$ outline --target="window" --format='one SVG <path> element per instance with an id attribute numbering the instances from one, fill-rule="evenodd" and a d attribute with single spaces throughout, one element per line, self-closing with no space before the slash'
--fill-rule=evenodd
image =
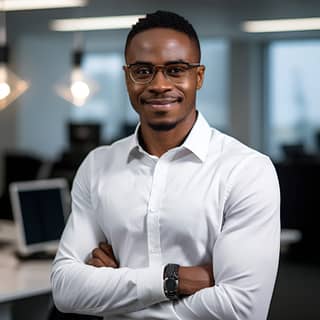
<path id="1" fill-rule="evenodd" d="M 87 121 L 101 122 L 103 128 L 102 133 L 104 141 L 110 141 L 122 136 L 125 134 L 124 127 L 132 127 L 138 122 L 138 118 L 131 106 L 128 98 L 122 69 L 123 61 L 123 52 L 109 52 L 107 53 L 87 53 L 85 57 L 83 66 L 84 72 L 99 84 L 99 91 L 81 108 L 72 108 L 71 115 L 71 120 L 76 122 Z M 228 44 L 225 40 L 207 39 L 201 40 L 202 52 L 202 63 L 206 65 L 205 79 L 203 87 L 199 92 L 197 102 L 199 110 L 205 115 L 210 124 L 222 130 L 227 131 L 229 126 L 229 119 L 227 103 L 228 89 L 227 85 L 228 81 Z"/>
<path id="2" fill-rule="evenodd" d="M 317 147 L 316 136 L 320 129 L 320 87 L 319 83 L 320 65 L 320 40 L 283 41 L 273 41 L 270 45 L 268 50 L 269 64 L 269 73 L 268 86 L 269 90 L 268 99 L 268 128 L 266 133 L 268 152 L 273 158 L 279 159 L 283 156 L 282 149 L 282 145 L 302 145 L 307 152 L 315 152 Z"/>
<path id="3" fill-rule="evenodd" d="M 209 123 L 216 128 L 226 132 L 229 131 L 229 117 L 228 98 L 229 92 L 228 88 L 229 62 L 229 47 L 228 42 L 223 40 L 205 39 L 201 40 L 202 56 L 202 62 L 206 67 L 204 83 L 202 89 L 199 91 L 197 105 L 198 109 L 203 113 Z"/>
<path id="4" fill-rule="evenodd" d="M 137 123 L 138 119 L 134 112 L 131 109 L 129 99 L 128 99 L 122 67 L 123 63 L 122 54 L 115 52 L 113 53 L 88 53 L 85 57 L 83 68 L 84 72 L 98 84 L 98 92 L 90 99 L 86 103 L 83 107 L 71 109 L 71 120 L 77 122 L 86 122 L 90 121 L 102 123 L 102 140 L 109 141 L 117 138 L 121 133 L 122 126 L 126 123 L 133 124 Z"/>

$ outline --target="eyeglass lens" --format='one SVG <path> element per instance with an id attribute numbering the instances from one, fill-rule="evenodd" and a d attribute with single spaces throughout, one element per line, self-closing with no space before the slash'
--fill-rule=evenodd
<path id="1" fill-rule="evenodd" d="M 186 63 L 176 63 L 174 64 L 170 64 L 162 66 L 157 66 L 150 64 L 137 64 L 129 66 L 129 71 L 131 76 L 133 80 L 139 83 L 147 83 L 151 81 L 154 77 L 157 71 L 160 70 L 164 73 L 166 77 L 174 82 L 180 82 L 184 80 L 188 73 L 190 69 L 197 65 L 190 65 Z"/>

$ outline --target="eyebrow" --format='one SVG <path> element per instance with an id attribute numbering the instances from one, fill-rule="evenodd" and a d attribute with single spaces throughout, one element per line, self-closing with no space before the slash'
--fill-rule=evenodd
<path id="1" fill-rule="evenodd" d="M 185 63 L 189 63 L 181 59 L 177 59 L 179 60 L 175 60 L 169 61 L 163 64 L 166 65 L 174 64 Z M 154 64 L 148 61 L 138 61 L 140 60 L 136 61 L 133 63 L 128 64 L 131 65 L 137 65 L 141 64 L 146 65 L 150 65 L 150 66 L 154 65 Z"/>

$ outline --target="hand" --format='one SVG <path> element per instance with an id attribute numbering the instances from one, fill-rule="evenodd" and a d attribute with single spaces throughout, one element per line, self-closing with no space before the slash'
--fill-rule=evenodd
<path id="1" fill-rule="evenodd" d="M 178 291 L 180 295 L 191 295 L 200 290 L 206 288 L 214 286 L 213 267 L 211 263 L 207 265 L 188 267 L 180 266 L 179 271 L 179 286 Z"/>
<path id="2" fill-rule="evenodd" d="M 116 268 L 120 267 L 114 255 L 113 251 L 112 246 L 105 242 L 101 242 L 97 248 L 93 249 L 91 254 L 91 258 L 88 259 L 87 264 L 90 265 L 97 267 L 107 267 Z"/>

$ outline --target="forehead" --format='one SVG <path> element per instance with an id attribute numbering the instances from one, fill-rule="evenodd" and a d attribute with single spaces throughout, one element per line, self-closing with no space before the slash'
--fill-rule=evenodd
<path id="1" fill-rule="evenodd" d="M 130 64 L 139 61 L 150 62 L 156 64 L 162 64 L 166 62 L 181 60 L 189 62 L 198 62 L 198 52 L 195 43 L 186 34 L 167 28 L 156 28 L 144 31 L 134 36 L 127 49 L 126 56 L 126 62 Z"/>

